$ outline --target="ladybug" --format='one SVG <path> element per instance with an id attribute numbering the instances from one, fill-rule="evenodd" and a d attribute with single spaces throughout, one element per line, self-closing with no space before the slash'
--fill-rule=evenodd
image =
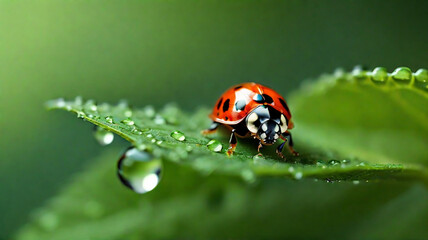
<path id="1" fill-rule="evenodd" d="M 252 137 L 259 140 L 258 153 L 263 145 L 273 145 L 279 137 L 285 141 L 277 147 L 276 153 L 283 159 L 282 149 L 287 141 L 288 146 L 292 154 L 296 156 L 299 154 L 293 148 L 293 141 L 289 130 L 293 128 L 293 123 L 291 120 L 291 114 L 286 102 L 282 96 L 273 90 L 260 84 L 254 83 L 244 83 L 232 87 L 225 92 L 218 100 L 212 112 L 209 116 L 213 121 L 212 125 L 201 133 L 205 135 L 214 133 L 221 124 L 232 130 L 227 153 L 230 156 L 235 150 L 237 143 L 236 136 L 243 138 L 248 137 Z"/>

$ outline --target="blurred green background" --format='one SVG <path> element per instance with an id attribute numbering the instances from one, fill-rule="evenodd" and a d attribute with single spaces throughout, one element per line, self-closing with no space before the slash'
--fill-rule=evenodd
<path id="1" fill-rule="evenodd" d="M 331 72 L 338 67 L 350 69 L 359 63 L 369 67 L 384 66 L 390 71 L 403 64 L 414 70 L 428 66 L 428 40 L 427 21 L 428 2 L 424 1 L 205 1 L 16 1 L 0 0 L 0 239 L 5 238 L 26 221 L 30 211 L 55 194 L 73 174 L 84 169 L 89 160 L 104 151 L 92 137 L 92 125 L 82 127 L 80 121 L 63 112 L 46 112 L 43 105 L 46 100 L 59 97 L 72 98 L 78 95 L 88 98 L 114 103 L 121 99 L 128 99 L 133 106 L 153 105 L 158 106 L 174 101 L 189 111 L 200 106 L 210 106 L 225 89 L 233 84 L 246 81 L 256 81 L 272 87 L 285 94 L 298 87 L 302 80 L 315 77 L 324 72 Z M 114 145 L 128 146 L 122 141 L 115 141 Z"/>

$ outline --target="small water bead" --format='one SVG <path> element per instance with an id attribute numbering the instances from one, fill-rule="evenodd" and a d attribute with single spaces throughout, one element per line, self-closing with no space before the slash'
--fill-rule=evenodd
<path id="1" fill-rule="evenodd" d="M 158 125 L 162 125 L 166 123 L 165 119 L 160 115 L 156 115 L 154 119 L 154 123 Z"/>
<path id="2" fill-rule="evenodd" d="M 410 69 L 406 67 L 400 67 L 396 69 L 395 70 L 391 75 L 393 79 L 397 82 L 405 83 L 410 82 L 410 81 L 412 77 L 412 73 Z"/>
<path id="3" fill-rule="evenodd" d="M 263 155 L 260 153 L 259 153 L 253 156 L 253 163 L 258 164 L 264 159 Z"/>
<path id="4" fill-rule="evenodd" d="M 355 185 L 357 185 L 361 182 L 359 180 L 355 180 L 351 182 Z"/>
<path id="5" fill-rule="evenodd" d="M 154 189 L 158 184 L 161 178 L 162 167 L 162 163 L 160 159 L 156 159 L 150 154 L 148 152 L 140 151 L 135 148 L 129 148 L 123 155 L 119 160 L 118 165 L 117 173 L 119 178 L 123 184 L 137 193 L 142 194 L 150 191 Z"/>
<path id="6" fill-rule="evenodd" d="M 340 164 L 341 164 L 341 162 L 337 160 L 331 160 L 327 163 L 332 166 L 336 166 Z"/>
<path id="7" fill-rule="evenodd" d="M 193 151 L 193 147 L 191 145 L 187 145 L 185 148 L 186 151 L 189 152 Z"/>
<path id="8" fill-rule="evenodd" d="M 89 100 L 84 104 L 84 108 L 85 110 L 94 112 L 98 110 L 96 109 L 98 109 L 96 104 L 94 100 Z"/>
<path id="9" fill-rule="evenodd" d="M 82 119 L 87 115 L 85 113 L 81 111 L 77 111 L 77 117 Z"/>
<path id="10" fill-rule="evenodd" d="M 145 115 L 150 118 L 154 117 L 156 113 L 154 108 L 152 107 L 154 106 L 149 106 L 151 105 L 144 107 L 144 109 L 143 110 Z"/>
<path id="11" fill-rule="evenodd" d="M 367 77 L 366 71 L 360 66 L 356 66 L 356 68 L 355 66 L 352 72 L 352 76 L 356 79 L 361 80 L 365 80 Z"/>
<path id="12" fill-rule="evenodd" d="M 147 134 L 146 137 L 149 138 L 153 138 L 153 135 L 151 134 Z"/>
<path id="13" fill-rule="evenodd" d="M 380 83 L 385 83 L 388 79 L 388 73 L 386 69 L 387 68 L 380 67 L 378 67 L 374 69 L 371 75 L 371 78 L 373 82 Z"/>
<path id="14" fill-rule="evenodd" d="M 184 141 L 186 138 L 184 134 L 181 132 L 179 131 L 175 131 L 171 133 L 170 136 L 176 140 L 180 141 Z"/>
<path id="15" fill-rule="evenodd" d="M 131 131 L 133 134 L 139 135 L 142 135 L 143 133 L 143 132 L 139 130 L 136 128 Z"/>
<path id="16" fill-rule="evenodd" d="M 162 140 L 158 140 L 156 143 L 158 145 L 160 145 L 164 142 Z"/>
<path id="17" fill-rule="evenodd" d="M 303 175 L 303 173 L 301 172 L 297 172 L 294 174 L 294 178 L 298 180 L 302 179 Z"/>
<path id="18" fill-rule="evenodd" d="M 151 139 L 151 142 L 154 143 L 156 142 L 156 139 Z"/>
<path id="19" fill-rule="evenodd" d="M 253 171 L 249 169 L 244 169 L 246 170 L 242 170 L 241 175 L 242 179 L 246 181 L 247 182 L 251 183 L 255 182 L 256 178 L 256 177 Z"/>
<path id="20" fill-rule="evenodd" d="M 81 106 L 83 103 L 83 98 L 81 96 L 77 96 L 74 101 L 74 104 L 78 106 Z"/>
<path id="21" fill-rule="evenodd" d="M 162 114 L 162 116 L 165 118 L 166 122 L 171 124 L 176 125 L 179 123 L 180 111 L 178 107 L 174 104 L 169 104 L 163 109 Z"/>
<path id="22" fill-rule="evenodd" d="M 124 112 L 125 117 L 129 117 L 128 118 L 132 117 L 133 113 L 132 110 L 129 109 Z"/>
<path id="23" fill-rule="evenodd" d="M 211 140 L 207 143 L 207 145 L 208 149 L 214 152 L 219 152 L 221 151 L 223 147 L 221 143 L 218 141 L 214 139 L 213 139 Z"/>
<path id="24" fill-rule="evenodd" d="M 136 147 L 137 149 L 141 151 L 145 151 L 148 150 L 148 146 L 146 144 L 142 143 L 138 143 Z"/>
<path id="25" fill-rule="evenodd" d="M 129 119 L 125 119 L 121 121 L 121 123 L 131 126 L 133 126 L 135 124 L 133 120 L 128 118 Z"/>
<path id="26" fill-rule="evenodd" d="M 428 70 L 426 69 L 419 69 L 415 74 L 415 78 L 417 82 L 423 83 L 427 83 L 428 81 Z"/>
<path id="27" fill-rule="evenodd" d="M 335 78 L 336 76 L 336 79 L 340 80 L 344 80 L 345 78 L 345 70 L 342 68 L 339 68 L 335 69 L 335 70 L 333 74 Z"/>
<path id="28" fill-rule="evenodd" d="M 107 123 L 113 124 L 114 123 L 113 118 L 112 116 L 106 116 L 105 119 Z"/>
<path id="29" fill-rule="evenodd" d="M 62 98 L 58 98 L 60 99 L 55 100 L 53 104 L 53 106 L 60 108 L 62 108 L 66 106 L 66 103 L 64 99 Z"/>
<path id="30" fill-rule="evenodd" d="M 94 136 L 98 143 L 103 146 L 108 145 L 112 143 L 114 139 L 114 134 L 111 132 L 101 127 L 95 126 Z"/>
<path id="31" fill-rule="evenodd" d="M 325 166 L 326 163 L 322 160 L 317 160 L 316 165 L 319 166 Z"/>
<path id="32" fill-rule="evenodd" d="M 294 167 L 290 166 L 288 169 L 288 173 L 289 172 L 291 173 L 295 171 Z"/>
<path id="33" fill-rule="evenodd" d="M 343 159 L 342 162 L 342 164 L 350 164 L 351 162 L 351 160 L 345 159 Z"/>

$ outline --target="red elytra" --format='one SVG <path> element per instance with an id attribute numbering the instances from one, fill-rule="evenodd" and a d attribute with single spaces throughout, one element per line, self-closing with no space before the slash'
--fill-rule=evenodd
<path id="1" fill-rule="evenodd" d="M 293 148 L 293 142 L 291 134 L 288 130 L 294 127 L 291 118 L 291 114 L 286 102 L 282 96 L 272 89 L 256 83 L 244 83 L 232 87 L 225 92 L 217 101 L 210 116 L 213 121 L 212 125 L 201 133 L 206 134 L 210 134 L 215 132 L 219 125 L 223 125 L 231 129 L 231 135 L 227 152 L 229 156 L 233 154 L 237 145 L 237 141 L 236 136 L 245 137 L 251 136 L 259 141 L 258 152 L 263 145 L 272 145 L 280 138 L 285 141 L 277 147 L 277 154 L 283 158 L 282 149 L 286 142 L 292 154 L 296 156 L 299 154 Z"/>
<path id="2" fill-rule="evenodd" d="M 258 106 L 263 105 L 269 105 L 281 113 L 285 115 L 288 121 L 288 129 L 293 129 L 293 124 L 291 120 L 291 114 L 285 99 L 278 93 L 272 89 L 257 83 L 251 82 L 237 85 L 230 88 L 225 92 L 221 96 L 217 101 L 210 116 L 213 121 L 228 125 L 236 124 L 242 121 L 247 115 L 251 111 Z M 244 100 L 245 104 L 243 109 L 237 108 L 235 105 Z M 255 95 L 260 95 L 264 97 L 263 101 L 255 101 Z M 273 101 L 265 101 L 270 99 Z"/>

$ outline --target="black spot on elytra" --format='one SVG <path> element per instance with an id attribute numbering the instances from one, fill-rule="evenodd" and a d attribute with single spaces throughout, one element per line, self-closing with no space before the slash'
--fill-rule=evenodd
<path id="1" fill-rule="evenodd" d="M 261 95 L 263 96 L 265 101 L 263 102 L 268 103 L 270 104 L 273 103 L 273 99 L 268 95 L 266 94 Z"/>
<path id="2" fill-rule="evenodd" d="M 233 89 L 237 90 L 243 87 L 241 85 L 236 87 Z"/>
<path id="3" fill-rule="evenodd" d="M 279 98 L 279 100 L 282 105 L 287 111 L 288 113 L 289 111 L 289 109 L 287 105 L 283 99 L 281 98 Z"/>
<path id="4" fill-rule="evenodd" d="M 235 107 L 236 111 L 240 111 L 244 110 L 246 105 L 246 101 L 244 100 L 239 100 L 235 103 Z"/>
<path id="5" fill-rule="evenodd" d="M 225 120 L 228 120 L 228 117 L 225 117 Z"/>
<path id="6" fill-rule="evenodd" d="M 229 108 L 230 99 L 226 99 L 228 100 L 224 101 L 223 106 L 223 112 L 226 112 Z"/>
<path id="7" fill-rule="evenodd" d="M 221 98 L 218 103 L 217 105 L 217 109 L 219 109 L 223 100 L 223 98 Z"/>

